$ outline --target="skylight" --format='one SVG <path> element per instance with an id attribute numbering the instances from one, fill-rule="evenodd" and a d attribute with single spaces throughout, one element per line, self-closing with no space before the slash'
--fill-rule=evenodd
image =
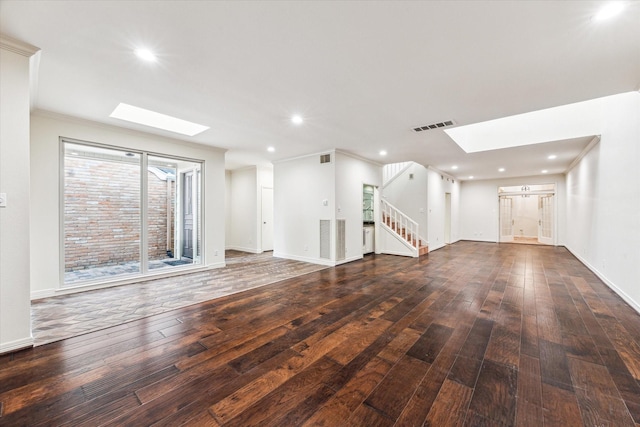
<path id="1" fill-rule="evenodd" d="M 164 130 L 188 136 L 194 136 L 210 128 L 209 127 L 145 109 L 129 105 L 121 102 L 110 115 L 110 117 Z"/>
<path id="2" fill-rule="evenodd" d="M 592 100 L 550 108 L 512 116 L 443 130 L 466 152 L 471 153 L 563 140 L 600 134 L 600 113 L 605 97 Z"/>

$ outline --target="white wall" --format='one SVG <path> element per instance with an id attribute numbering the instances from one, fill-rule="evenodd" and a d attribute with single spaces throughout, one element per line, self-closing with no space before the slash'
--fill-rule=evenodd
<path id="1" fill-rule="evenodd" d="M 0 42 L 0 192 L 7 195 L 7 207 L 0 207 L 0 353 L 31 346 L 33 342 L 31 334 L 29 285 L 30 281 L 30 227 L 29 214 L 30 210 L 29 111 L 30 106 L 29 83 L 29 59 L 38 49 L 15 41 L 2 38 Z"/>
<path id="2" fill-rule="evenodd" d="M 331 260 L 320 259 L 319 220 L 330 220 L 334 228 L 336 211 L 335 204 L 335 151 L 331 151 L 332 163 L 321 164 L 319 159 L 320 153 L 274 163 L 274 256 L 328 265 L 332 265 L 336 250 L 332 250 Z"/>
<path id="3" fill-rule="evenodd" d="M 637 91 L 601 99 L 601 140 L 567 175 L 567 220 L 566 247 L 638 311 L 640 311 L 640 192 L 638 188 L 640 181 L 640 95 Z"/>
<path id="4" fill-rule="evenodd" d="M 221 149 L 143 133 L 44 112 L 38 112 L 31 115 L 31 198 L 32 202 L 31 221 L 32 230 L 31 239 L 31 290 L 32 298 L 46 297 L 55 294 L 59 287 L 61 249 L 59 239 L 60 234 L 59 177 L 59 137 L 88 141 L 137 150 L 142 150 L 165 155 L 186 157 L 204 161 L 204 214 L 205 218 L 204 231 L 204 265 L 210 268 L 224 266 L 225 231 L 224 227 L 225 213 L 225 185 L 224 150 Z"/>
<path id="5" fill-rule="evenodd" d="M 435 169 L 428 168 L 428 188 L 427 192 L 428 214 L 427 236 L 422 236 L 427 238 L 429 245 L 429 252 L 445 246 L 445 214 L 446 210 L 445 197 L 445 193 L 451 193 L 451 233 L 450 238 L 452 244 L 460 239 L 460 182 L 449 176 Z"/>
<path id="6" fill-rule="evenodd" d="M 476 181 L 472 180 L 463 181 L 460 186 L 460 239 L 493 242 L 499 242 L 499 229 L 498 225 L 499 217 L 498 186 L 520 186 L 530 184 L 556 183 L 555 206 L 556 212 L 555 239 L 556 245 L 563 245 L 565 236 L 565 204 L 566 196 L 564 175 L 556 174 L 526 177 Z"/>
<path id="7" fill-rule="evenodd" d="M 363 188 L 364 184 L 380 187 L 382 180 L 382 166 L 378 164 L 355 157 L 343 152 L 337 151 L 336 156 L 335 174 L 336 192 L 336 219 L 345 219 L 346 228 L 345 232 L 346 248 L 346 256 L 344 262 L 348 262 L 363 257 Z M 376 227 L 376 237 L 380 236 L 379 227 Z M 373 210 L 379 214 L 379 204 Z"/>
<path id="8" fill-rule="evenodd" d="M 418 223 L 420 235 L 427 239 L 428 229 L 427 202 L 428 180 L 428 171 L 426 167 L 414 162 L 410 162 L 410 166 L 392 181 L 385 186 L 382 192 L 382 197 L 413 220 Z M 413 174 L 413 179 L 409 179 L 411 174 Z"/>

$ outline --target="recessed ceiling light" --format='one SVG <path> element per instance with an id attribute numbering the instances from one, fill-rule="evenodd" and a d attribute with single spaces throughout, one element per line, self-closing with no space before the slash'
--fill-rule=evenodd
<path id="1" fill-rule="evenodd" d="M 457 170 L 458 168 L 458 166 L 456 165 L 454 165 L 450 168 L 453 170 Z"/>
<path id="2" fill-rule="evenodd" d="M 474 176 L 469 176 L 468 179 L 474 179 Z"/>
<path id="3" fill-rule="evenodd" d="M 275 152 L 275 148 L 271 146 L 267 148 L 267 151 L 270 152 Z"/>
<path id="4" fill-rule="evenodd" d="M 302 116 L 298 115 L 293 115 L 291 118 L 292 123 L 299 125 L 303 123 L 303 119 Z"/>
<path id="5" fill-rule="evenodd" d="M 498 171 L 500 172 L 504 172 L 505 170 L 505 168 L 499 168 Z"/>
<path id="6" fill-rule="evenodd" d="M 142 48 L 138 48 L 133 52 L 141 59 L 150 62 L 154 62 L 157 60 L 157 56 L 154 53 L 147 49 Z"/>
<path id="7" fill-rule="evenodd" d="M 593 18 L 596 21 L 601 21 L 606 20 L 615 16 L 622 12 L 625 7 L 625 2 L 619 1 L 614 1 L 610 2 L 607 2 L 598 12 Z"/>
<path id="8" fill-rule="evenodd" d="M 177 133 L 184 135 L 193 136 L 207 130 L 209 127 L 180 119 L 152 111 L 122 103 L 121 102 L 110 115 L 110 117 L 148 126 Z"/>
<path id="9" fill-rule="evenodd" d="M 556 159 L 557 157 L 557 155 L 553 154 L 551 155 L 549 155 L 548 158 L 550 160 Z"/>
<path id="10" fill-rule="evenodd" d="M 379 153 L 380 156 L 385 156 L 387 155 L 387 151 L 385 150 L 381 150 Z"/>
<path id="11" fill-rule="evenodd" d="M 541 173 L 544 174 L 548 173 L 548 170 L 544 169 L 546 170 L 542 170 Z"/>

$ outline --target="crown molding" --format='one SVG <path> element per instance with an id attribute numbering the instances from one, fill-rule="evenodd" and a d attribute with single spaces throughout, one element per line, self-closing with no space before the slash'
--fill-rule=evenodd
<path id="1" fill-rule="evenodd" d="M 34 46 L 16 39 L 10 37 L 5 35 L 0 35 L 0 48 L 19 54 L 26 57 L 30 57 L 34 55 L 41 50 L 39 48 Z"/>

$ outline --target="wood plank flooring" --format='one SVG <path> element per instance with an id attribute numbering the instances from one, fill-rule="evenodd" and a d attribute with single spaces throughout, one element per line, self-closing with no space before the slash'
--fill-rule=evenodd
<path id="1" fill-rule="evenodd" d="M 32 332 L 36 346 L 45 344 L 91 332 L 183 307 L 217 298 L 327 268 L 325 266 L 273 257 L 271 251 L 257 254 L 228 250 L 225 254 L 227 267 L 185 274 L 168 278 L 146 279 L 134 284 L 46 298 L 32 301 L 31 310 Z"/>
<path id="2" fill-rule="evenodd" d="M 102 425 L 153 426 L 423 426 L 640 426 L 640 316 L 564 249 L 546 246 L 460 242 L 418 259 L 377 255 L 359 261 L 168 312 L 28 350 L 0 356 L 0 426 L 97 426 Z"/>

